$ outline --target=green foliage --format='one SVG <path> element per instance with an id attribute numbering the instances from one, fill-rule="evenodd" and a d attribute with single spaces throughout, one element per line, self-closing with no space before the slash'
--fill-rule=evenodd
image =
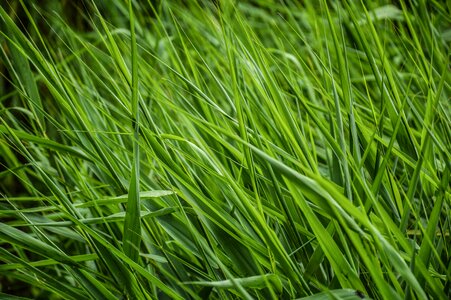
<path id="1" fill-rule="evenodd" d="M 330 1 L 81 1 L 78 6 L 69 1 L 8 1 L 0 7 L 0 249 L 0 298 L 5 299 L 322 299 L 448 299 L 451 295 L 450 210 L 451 198 L 450 39 L 451 7 L 440 2 Z M 69 22 L 72 10 L 78 15 Z"/>

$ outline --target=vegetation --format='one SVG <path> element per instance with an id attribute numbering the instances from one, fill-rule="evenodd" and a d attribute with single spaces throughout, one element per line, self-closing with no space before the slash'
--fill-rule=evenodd
<path id="1" fill-rule="evenodd" d="M 450 184 L 451 156 L 450 73 L 451 9 L 449 1 L 292 1 L 288 0 L 218 1 L 45 1 L 3 0 L 0 10 L 0 98 L 0 298 L 5 299 L 203 299 L 447 299 L 451 297 Z"/>

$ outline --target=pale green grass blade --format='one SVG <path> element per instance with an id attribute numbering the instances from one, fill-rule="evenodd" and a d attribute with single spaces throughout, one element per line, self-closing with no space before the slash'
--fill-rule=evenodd
<path id="1" fill-rule="evenodd" d="M 140 202 L 140 170 L 139 127 L 139 121 L 138 82 L 138 58 L 135 28 L 135 23 L 132 0 L 129 3 L 129 11 L 131 34 L 132 75 L 131 79 L 132 81 L 131 88 L 132 92 L 131 103 L 133 119 L 132 125 L 133 129 L 133 165 L 131 175 L 124 228 L 124 236 L 123 240 L 124 246 L 124 253 L 132 259 L 132 260 L 137 261 L 139 256 L 141 239 L 141 225 Z"/>

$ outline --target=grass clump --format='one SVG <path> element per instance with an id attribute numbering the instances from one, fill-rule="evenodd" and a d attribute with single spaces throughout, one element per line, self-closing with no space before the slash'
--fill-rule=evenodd
<path id="1" fill-rule="evenodd" d="M 1 297 L 19 296 L 38 299 L 362 299 L 446 299 L 450 296 L 450 162 L 450 7 L 441 2 L 331 1 L 184 1 L 82 1 L 79 6 L 63 1 L 7 1 L 0 9 L 1 74 L 0 123 L 0 259 Z"/>

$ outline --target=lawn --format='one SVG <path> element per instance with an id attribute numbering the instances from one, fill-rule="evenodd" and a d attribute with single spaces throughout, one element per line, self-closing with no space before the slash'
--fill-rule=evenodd
<path id="1" fill-rule="evenodd" d="M 73 1 L 1 0 L 0 24 L 0 299 L 297 299 L 316 300 L 339 299 L 451 299 L 451 54 L 451 3 L 447 1 L 340 1 L 250 0 L 246 1 L 94 0 Z"/>

